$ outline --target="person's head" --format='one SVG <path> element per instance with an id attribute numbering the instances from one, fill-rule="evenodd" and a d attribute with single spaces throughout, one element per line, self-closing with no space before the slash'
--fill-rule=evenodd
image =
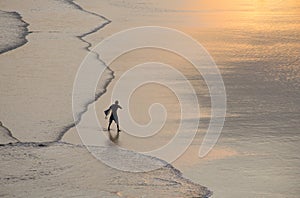
<path id="1" fill-rule="evenodd" d="M 119 101 L 117 100 L 116 99 L 115 104 L 118 105 Z"/>

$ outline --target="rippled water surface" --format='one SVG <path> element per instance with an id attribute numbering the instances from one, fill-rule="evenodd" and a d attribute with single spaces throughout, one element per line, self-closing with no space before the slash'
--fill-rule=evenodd
<path id="1" fill-rule="evenodd" d="M 300 111 L 300 63 L 299 59 L 300 49 L 300 3 L 296 1 L 257 1 L 238 0 L 232 1 L 175 1 L 171 4 L 153 1 L 140 3 L 137 9 L 136 4 L 111 2 L 113 6 L 129 10 L 137 10 L 136 15 L 141 17 L 136 19 L 139 25 L 159 24 L 178 29 L 187 33 L 193 37 L 203 45 L 213 57 L 221 71 L 227 92 L 227 118 L 220 139 L 212 152 L 203 160 L 197 157 L 199 146 L 203 137 L 201 132 L 205 132 L 208 119 L 204 117 L 200 125 L 199 134 L 188 151 L 178 160 L 174 163 L 186 176 L 195 181 L 207 186 L 214 191 L 214 197 L 299 197 L 300 169 L 299 147 L 300 141 L 299 125 Z M 206 107 L 210 106 L 210 100 L 207 96 L 207 90 L 202 89 L 203 84 L 199 81 L 200 88 L 196 88 L 201 103 L 202 113 L 207 114 Z M 189 79 L 195 79 L 199 74 L 187 69 L 185 73 Z M 137 12 L 143 10 L 143 13 Z"/>
<path id="2" fill-rule="evenodd" d="M 205 46 L 214 58 L 222 72 L 227 92 L 228 105 L 226 122 L 220 139 L 216 147 L 223 151 L 207 157 L 207 160 L 197 160 L 189 165 L 181 165 L 183 172 L 191 178 L 211 188 L 214 192 L 214 197 L 298 197 L 300 193 L 299 187 L 300 179 L 300 164 L 299 149 L 300 138 L 299 127 L 300 111 L 299 107 L 300 101 L 300 63 L 299 59 L 300 49 L 300 5 L 298 1 L 235 1 L 235 4 L 224 8 L 221 6 L 215 10 L 208 8 L 210 14 L 216 25 L 210 26 L 208 32 L 194 26 L 189 27 L 190 33 Z M 185 14 L 193 16 L 202 16 L 195 13 Z M 198 149 L 198 145 L 194 145 L 194 150 Z"/>

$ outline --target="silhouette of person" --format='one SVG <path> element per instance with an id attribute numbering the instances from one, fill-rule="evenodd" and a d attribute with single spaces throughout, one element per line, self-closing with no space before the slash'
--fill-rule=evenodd
<path id="1" fill-rule="evenodd" d="M 109 114 L 110 111 L 111 113 L 109 120 L 108 131 L 110 131 L 110 127 L 112 123 L 113 120 L 116 123 L 118 132 L 120 132 L 119 125 L 118 117 L 117 112 L 117 111 L 120 107 L 121 110 L 123 108 L 120 106 L 118 101 L 116 99 L 115 103 L 110 106 L 109 109 L 108 109 L 105 111 L 104 112 L 106 116 Z"/>

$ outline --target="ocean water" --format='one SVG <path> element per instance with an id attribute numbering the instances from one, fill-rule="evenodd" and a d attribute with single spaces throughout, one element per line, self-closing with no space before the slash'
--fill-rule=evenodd
<path id="1" fill-rule="evenodd" d="M 300 138 L 299 129 L 299 98 L 300 94 L 299 88 L 300 63 L 298 58 L 300 50 L 299 30 L 299 5 L 296 1 L 278 2 L 260 1 L 253 3 L 259 7 L 246 12 L 237 21 L 233 16 L 228 26 L 224 23 L 224 32 L 216 39 L 217 43 L 215 47 L 223 53 L 220 57 L 216 56 L 216 60 L 224 72 L 223 76 L 227 92 L 228 106 L 227 112 L 236 116 L 227 118 L 218 146 L 233 148 L 237 152 L 236 156 L 210 161 L 189 167 L 199 173 L 199 178 L 207 180 L 206 184 L 215 191 L 215 197 L 299 197 L 299 189 L 300 159 L 298 154 L 300 150 L 299 145 Z M 190 176 L 196 179 L 194 172 L 189 172 Z"/>
<path id="2" fill-rule="evenodd" d="M 299 59 L 300 45 L 300 4 L 296 1 L 237 1 L 232 10 L 224 10 L 225 13 L 215 14 L 215 17 L 224 16 L 221 23 L 207 32 L 195 27 L 190 31 L 193 37 L 204 44 L 215 60 L 221 70 L 227 93 L 228 104 L 226 121 L 220 138 L 216 148 L 236 151 L 229 155 L 219 156 L 206 160 L 199 160 L 191 165 L 183 165 L 178 166 L 184 173 L 194 180 L 206 185 L 214 191 L 214 197 L 299 197 L 300 169 L 299 147 L 300 139 L 299 127 L 300 111 L 299 107 L 300 101 L 299 81 L 300 73 L 300 63 Z M 194 145 L 196 150 L 198 145 Z"/>
<path id="3" fill-rule="evenodd" d="M 107 11 L 103 11 L 105 16 L 111 16 L 114 23 L 121 23 L 120 27 L 115 27 L 114 31 L 139 25 L 160 25 L 178 29 L 190 35 L 203 45 L 215 60 L 222 74 L 227 94 L 227 112 L 226 121 L 220 139 L 212 152 L 203 159 L 197 158 L 198 150 L 206 130 L 209 116 L 210 99 L 202 79 L 193 82 L 196 88 L 202 112 L 206 115 L 201 121 L 198 134 L 188 151 L 173 164 L 189 178 L 210 188 L 214 193 L 213 197 L 299 197 L 300 170 L 299 145 L 300 141 L 299 124 L 300 113 L 299 104 L 300 93 L 299 89 L 300 65 L 299 57 L 300 47 L 300 5 L 298 1 L 241 1 L 226 1 L 221 3 L 204 1 L 175 1 L 171 4 L 154 1 L 143 1 L 138 4 L 134 1 L 121 2 L 117 1 L 102 2 L 112 8 Z M 168 139 L 174 135 L 166 132 L 159 136 L 153 138 L 147 147 L 147 140 L 138 140 L 133 144 L 131 139 L 130 144 L 121 140 L 120 145 L 134 150 L 145 149 L 151 149 L 155 146 L 164 144 L 163 140 Z M 130 56 L 119 61 L 114 65 L 123 65 L 136 63 L 142 60 L 164 59 L 163 52 L 159 55 L 150 51 Z M 199 74 L 185 68 L 184 64 L 174 58 L 170 61 L 185 73 L 192 82 Z M 163 101 L 167 94 L 163 92 L 153 96 L 159 101 Z M 168 104 L 172 106 L 178 101 L 168 99 Z M 170 125 L 176 125 L 176 119 L 172 119 L 172 112 Z M 112 69 L 118 74 L 118 66 L 112 65 Z M 124 134 L 124 139 L 130 139 Z M 147 93 L 144 99 L 147 100 Z"/>

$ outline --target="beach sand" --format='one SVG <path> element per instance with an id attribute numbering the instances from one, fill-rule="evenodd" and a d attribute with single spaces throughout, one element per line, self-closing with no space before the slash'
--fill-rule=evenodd
<path id="1" fill-rule="evenodd" d="M 118 171 L 105 165 L 89 154 L 85 147 L 71 145 L 59 143 L 54 143 L 49 145 L 41 144 L 29 144 L 19 143 L 0 147 L 1 159 L 1 170 L 0 191 L 2 197 L 158 197 L 206 197 L 210 194 L 206 188 L 191 182 L 183 178 L 178 170 L 168 166 L 158 170 L 146 173 L 134 173 Z M 134 155 L 127 154 L 126 156 L 129 162 Z M 122 163 L 129 163 L 124 160 Z M 119 156 L 110 156 L 118 158 Z"/>

